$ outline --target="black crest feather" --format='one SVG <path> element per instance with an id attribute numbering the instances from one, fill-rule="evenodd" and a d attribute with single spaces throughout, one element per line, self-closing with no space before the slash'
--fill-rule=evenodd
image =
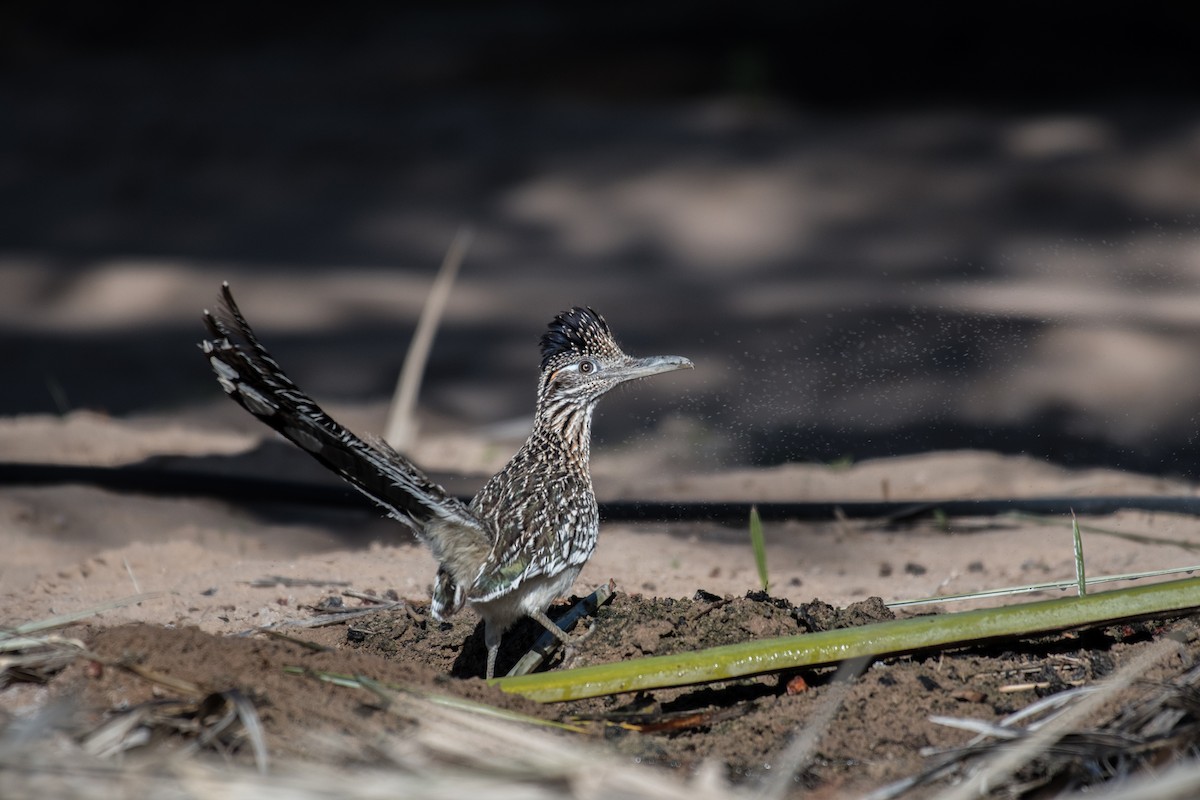
<path id="1" fill-rule="evenodd" d="M 610 351 L 614 346 L 611 331 L 601 315 L 589 307 L 575 307 L 568 311 L 558 314 L 550 324 L 540 343 L 542 358 L 540 367 L 544 370 L 555 359 L 565 354 L 571 357 L 588 353 L 600 355 Z"/>

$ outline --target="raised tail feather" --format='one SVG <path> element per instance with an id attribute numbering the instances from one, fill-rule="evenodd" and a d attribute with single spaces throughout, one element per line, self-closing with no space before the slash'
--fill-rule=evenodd
<path id="1" fill-rule="evenodd" d="M 369 444 L 332 419 L 282 371 L 279 365 L 260 342 L 238 308 L 226 283 L 217 313 L 204 312 L 204 320 L 212 338 L 199 343 L 226 394 L 251 413 L 349 482 L 397 520 L 407 523 L 420 537 L 434 520 L 472 531 L 487 539 L 480 523 L 464 504 L 428 478 L 417 466 L 382 442 Z M 439 542 L 429 542 L 437 552 Z"/>

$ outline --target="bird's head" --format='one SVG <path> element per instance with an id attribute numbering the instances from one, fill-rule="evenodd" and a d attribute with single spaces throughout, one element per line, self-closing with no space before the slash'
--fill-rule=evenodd
<path id="1" fill-rule="evenodd" d="M 541 375 L 539 397 L 541 401 L 583 406 L 593 405 L 602 395 L 621 383 L 669 371 L 693 368 L 693 364 L 689 359 L 677 356 L 630 357 L 621 350 L 605 320 L 591 308 L 575 307 L 556 316 L 541 339 Z"/>

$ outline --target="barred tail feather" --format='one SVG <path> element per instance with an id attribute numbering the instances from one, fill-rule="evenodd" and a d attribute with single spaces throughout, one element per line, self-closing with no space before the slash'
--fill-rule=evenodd
<path id="1" fill-rule="evenodd" d="M 245 409 L 310 454 L 396 518 L 410 525 L 421 536 L 430 521 L 437 520 L 476 532 L 482 539 L 487 539 L 480 524 L 463 503 L 433 482 L 412 462 L 385 445 L 372 446 L 332 419 L 282 371 L 279 365 L 259 341 L 235 303 L 227 283 L 222 287 L 222 302 L 216 314 L 204 311 L 204 321 L 212 337 L 199 343 L 224 391 Z"/>

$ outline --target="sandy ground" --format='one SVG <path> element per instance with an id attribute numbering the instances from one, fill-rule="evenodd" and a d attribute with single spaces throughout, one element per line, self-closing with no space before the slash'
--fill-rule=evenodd
<path id="1" fill-rule="evenodd" d="M 216 499 L 142 495 L 63 485 L 0 489 L 0 605 L 5 626 L 76 611 L 144 591 L 153 597 L 94 616 L 64 632 L 85 641 L 98 662 L 78 662 L 48 684 L 16 682 L 0 691 L 0 707 L 21 720 L 68 700 L 81 738 L 116 711 L 180 695 L 185 709 L 207 691 L 243 690 L 259 705 L 272 758 L 336 765 L 371 736 L 403 741 L 404 724 L 368 714 L 351 694 L 287 677 L 294 666 L 423 686 L 554 719 L 617 719 L 634 711 L 655 726 L 673 715 L 693 720 L 675 732 L 605 734 L 605 749 L 621 763 L 659 764 L 687 778 L 710 761 L 733 783 L 764 781 L 794 727 L 820 711 L 828 675 L 793 674 L 722 685 L 542 708 L 471 680 L 482 670 L 482 636 L 470 611 L 440 629 L 422 622 L 435 563 L 401 527 L 370 512 L 236 504 Z M 795 633 L 890 616 L 871 596 L 889 601 L 1073 577 L 1069 522 L 1000 517 L 891 525 L 865 519 L 766 525 L 773 603 L 741 598 L 759 587 L 746 527 L 705 524 L 609 524 L 575 588 L 581 594 L 611 578 L 620 592 L 582 648 L 576 666 Z M 1056 644 L 1052 638 L 1011 651 L 987 650 L 883 662 L 860 678 L 822 740 L 822 761 L 804 773 L 801 783 L 846 797 L 923 769 L 921 748 L 960 746 L 968 736 L 930 723 L 935 713 L 999 719 L 1037 697 L 1028 675 L 1051 676 L 1046 688 L 1099 679 L 1141 651 L 1108 634 Z M 797 465 L 688 476 L 647 460 L 600 452 L 595 458 L 599 490 L 606 499 L 872 500 L 1107 495 L 1192 495 L 1191 484 L 1106 470 L 1070 471 L 1026 458 L 964 451 L 871 461 L 844 467 Z M 253 435 L 225 435 L 77 413 L 64 418 L 27 417 L 0 422 L 0 447 L 31 459 L 111 466 L 170 456 L 174 466 L 216 457 L 230 471 L 251 469 L 284 476 L 307 457 L 291 447 L 263 448 Z M 1123 512 L 1083 521 L 1089 576 L 1193 564 L 1200 541 L 1200 522 L 1178 515 Z M 293 632 L 323 651 L 238 634 L 312 616 L 312 608 L 348 589 L 408 599 L 409 607 L 354 622 L 359 638 L 349 637 L 346 625 Z M 415 451 L 436 467 L 440 452 L 485 463 L 501 443 L 426 438 Z M 500 654 L 502 670 L 524 651 L 536 631 L 528 623 L 511 631 Z M 863 610 L 841 618 L 823 604 L 790 608 L 816 599 Z M 145 675 L 169 676 L 172 688 L 156 687 Z M 796 680 L 819 688 L 793 697 Z M 14 791 L 28 773 L 12 773 Z M 133 661 L 136 673 L 113 668 Z M 1126 631 L 1139 643 L 1153 638 Z"/>
<path id="2" fill-rule="evenodd" d="M 394 590 L 406 597 L 425 597 L 436 565 L 401 526 L 371 512 L 241 507 L 212 499 L 119 494 L 84 486 L 10 487 L 0 493 L 0 544 L 6 556 L 0 573 L 6 624 L 72 611 L 138 591 L 165 593 L 156 600 L 102 615 L 105 624 L 131 620 L 193 625 L 214 633 L 229 633 L 286 619 L 298 604 L 315 602 L 324 589 L 251 585 L 271 576 L 345 583 L 358 589 Z M 891 601 L 1072 577 L 1073 559 L 1068 521 L 997 518 L 895 527 L 867 521 L 769 524 L 766 529 L 772 591 L 799 603 L 817 597 L 840 606 L 875 594 Z M 596 455 L 597 490 L 603 499 L 738 500 L 915 500 L 1000 497 L 1194 494 L 1192 484 L 1107 470 L 1069 471 L 1027 459 L 977 452 L 951 452 L 873 461 L 842 468 L 798 465 L 700 475 L 632 474 L 628 457 Z M 620 588 L 668 597 L 690 596 L 697 588 L 736 595 L 757 587 L 758 579 L 746 529 L 713 524 L 605 524 L 597 552 L 581 575 L 578 590 L 614 579 Z M 17 418 L 0 424 L 0 446 L 16 458 L 36 449 L 44 459 L 107 465 L 138 462 L 151 456 L 225 456 L 255 449 L 254 437 L 206 434 L 179 428 L 132 425 L 89 414 L 61 418 Z M 1156 546 L 1090 531 L 1085 539 L 1089 575 L 1102 575 L 1179 566 L 1194 560 L 1183 547 L 1200 546 L 1200 523 L 1178 515 L 1124 512 L 1083 522 L 1109 531 L 1157 537 L 1165 543 Z M 279 466 L 255 462 L 267 474 L 279 474 L 308 459 L 296 449 L 280 448 L 269 453 Z M 433 458 L 448 444 L 431 439 L 415 451 Z M 478 453 L 501 447 L 477 442 Z"/>

